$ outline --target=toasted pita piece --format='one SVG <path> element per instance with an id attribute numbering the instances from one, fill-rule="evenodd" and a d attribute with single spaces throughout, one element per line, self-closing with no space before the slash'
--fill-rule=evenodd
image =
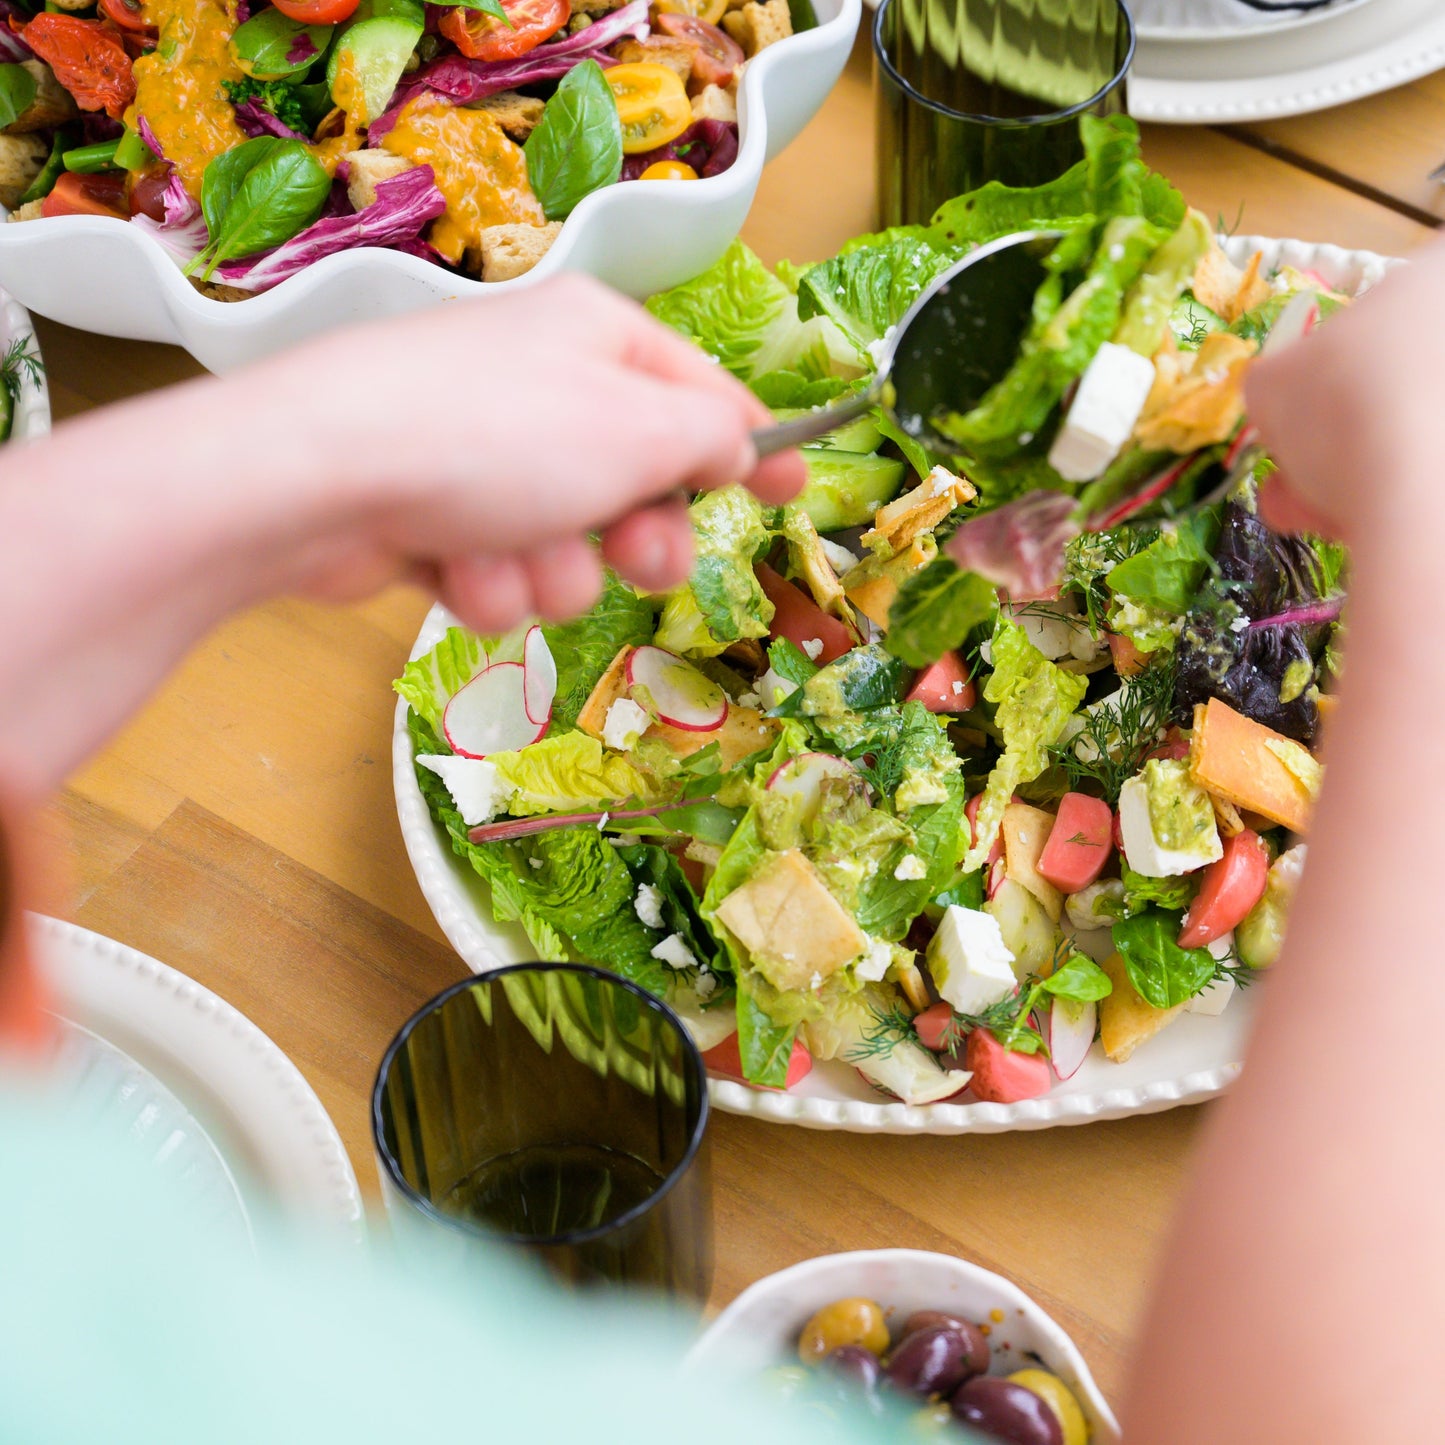
<path id="1" fill-rule="evenodd" d="M 1050 835 L 1055 820 L 1053 816 L 1043 810 L 1024 803 L 1010 803 L 1004 810 L 1001 828 L 1004 845 L 1006 873 L 1030 892 L 1044 907 L 1053 923 L 1059 923 L 1063 908 L 1063 894 L 1038 872 L 1038 862 Z"/>
<path id="2" fill-rule="evenodd" d="M 842 581 L 848 601 L 879 627 L 886 630 L 892 605 L 905 580 L 933 560 L 937 553 L 937 547 L 930 535 L 913 538 L 905 550 L 885 561 L 875 557 L 866 558 L 846 574 Z"/>
<path id="3" fill-rule="evenodd" d="M 931 531 L 957 507 L 975 498 L 978 492 L 971 482 L 956 476 L 942 467 L 937 467 L 917 487 L 886 504 L 876 513 L 873 527 L 861 539 L 865 546 L 893 554 L 900 552 L 922 533 Z"/>
<path id="4" fill-rule="evenodd" d="M 1196 269 L 1190 289 L 1201 304 L 1226 319 L 1230 307 L 1239 293 L 1245 274 L 1230 260 L 1216 241 L 1206 251 Z"/>
<path id="5" fill-rule="evenodd" d="M 1245 271 L 1238 290 L 1227 311 L 1222 313 L 1231 324 L 1250 311 L 1261 305 L 1274 294 L 1273 288 L 1261 274 L 1262 253 L 1256 251 Z"/>
<path id="6" fill-rule="evenodd" d="M 1186 454 L 1201 447 L 1225 441 L 1232 436 L 1244 412 L 1243 386 L 1245 374 L 1257 348 L 1253 342 L 1226 332 L 1214 332 L 1206 339 L 1171 393 L 1152 413 L 1145 413 L 1134 432 L 1140 446 Z"/>
<path id="7" fill-rule="evenodd" d="M 1197 708 L 1189 762 L 1191 778 L 1215 797 L 1222 798 L 1240 810 L 1258 814 L 1299 834 L 1308 830 L 1314 799 L 1297 771 L 1288 765 L 1296 749 L 1305 754 L 1301 761 L 1308 763 L 1308 755 L 1298 744 L 1237 711 L 1218 698 L 1212 698 L 1201 708 Z"/>
<path id="8" fill-rule="evenodd" d="M 1160 1032 L 1183 1011 L 1183 1004 L 1164 1010 L 1154 1008 L 1137 993 L 1130 980 L 1122 957 L 1116 952 L 1100 965 L 1113 983 L 1113 991 L 1099 1003 L 1101 1041 L 1108 1058 L 1117 1063 L 1126 1062 L 1137 1047 Z"/>
<path id="9" fill-rule="evenodd" d="M 772 744 L 781 728 L 781 722 L 768 718 L 756 709 L 733 704 L 729 707 L 726 720 L 718 729 L 708 732 L 687 731 L 654 721 L 644 737 L 660 739 L 676 757 L 683 758 L 697 752 L 714 742 L 718 742 L 721 766 L 730 769 L 747 757 Z"/>
<path id="10" fill-rule="evenodd" d="M 608 712 L 614 703 L 627 695 L 628 684 L 626 675 L 627 663 L 633 649 L 629 644 L 619 651 L 595 686 L 578 715 L 577 726 L 580 730 L 601 741 Z"/>
<path id="11" fill-rule="evenodd" d="M 795 570 L 805 583 L 814 600 L 823 611 L 841 620 L 846 626 L 855 627 L 856 620 L 839 578 L 824 552 L 816 529 L 809 515 L 799 509 L 789 513 L 785 527 L 789 558 Z"/>

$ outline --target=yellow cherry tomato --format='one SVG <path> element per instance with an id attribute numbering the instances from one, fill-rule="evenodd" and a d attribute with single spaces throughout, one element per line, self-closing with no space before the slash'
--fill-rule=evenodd
<path id="1" fill-rule="evenodd" d="M 697 172 L 685 162 L 673 159 L 656 162 L 644 169 L 639 178 L 645 180 L 698 180 Z"/>
<path id="2" fill-rule="evenodd" d="M 798 1354 L 804 1365 L 818 1364 L 836 1349 L 846 1345 L 860 1345 L 879 1356 L 888 1350 L 889 1333 L 882 1309 L 876 1302 L 862 1298 L 848 1298 L 835 1301 L 820 1308 L 804 1327 L 799 1339 Z"/>
<path id="3" fill-rule="evenodd" d="M 728 0 L 654 0 L 653 8 L 660 13 L 674 13 L 692 16 L 714 25 L 719 24 L 728 7 Z"/>
<path id="4" fill-rule="evenodd" d="M 651 62 L 617 64 L 606 71 L 606 78 L 616 100 L 623 134 L 623 151 L 628 154 L 639 154 L 658 148 L 677 138 L 693 121 L 691 105 L 681 78 L 671 68 Z"/>
<path id="5" fill-rule="evenodd" d="M 1061 1445 L 1089 1445 L 1089 1428 L 1077 1399 L 1060 1378 L 1053 1374 L 1039 1369 L 1025 1369 L 1010 1375 L 1009 1380 L 1026 1388 L 1042 1399 L 1059 1419 L 1062 1435 Z"/>

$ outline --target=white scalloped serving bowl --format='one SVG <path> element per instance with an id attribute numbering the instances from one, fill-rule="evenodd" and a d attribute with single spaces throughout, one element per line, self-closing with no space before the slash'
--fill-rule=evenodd
<path id="1" fill-rule="evenodd" d="M 100 217 L 69 217 L 0 226 L 0 282 L 37 313 L 73 327 L 123 338 L 180 344 L 211 371 L 223 372 L 342 324 L 382 318 L 465 297 L 507 294 L 567 270 L 585 272 L 638 299 L 677 284 L 713 265 L 742 228 L 767 161 L 785 149 L 818 109 L 846 63 L 859 20 L 861 0 L 814 0 L 820 25 L 766 49 L 745 69 L 739 96 L 739 151 L 735 163 L 722 175 L 694 182 L 639 181 L 607 187 L 582 200 L 545 258 L 529 273 L 512 281 L 488 284 L 457 276 L 423 259 L 379 248 L 360 248 L 323 259 L 269 291 L 240 302 L 222 302 L 200 295 L 155 240 L 135 226 Z"/>
<path id="2" fill-rule="evenodd" d="M 10 441 L 31 440 L 48 434 L 51 429 L 51 414 L 47 380 L 43 368 L 38 380 L 24 379 L 16 404 Z M 20 302 L 0 291 L 0 355 L 21 338 L 27 339 L 29 351 L 39 359 L 40 348 L 30 316 Z"/>
<path id="3" fill-rule="evenodd" d="M 1118 1445 L 1119 1426 L 1081 1354 L 1066 1333 L 1040 1306 L 1007 1279 L 950 1255 L 906 1249 L 846 1252 L 815 1258 L 763 1278 L 739 1295 L 710 1325 L 685 1357 L 684 1369 L 715 1381 L 720 1372 L 756 1379 L 771 1366 L 794 1359 L 797 1336 L 814 1311 L 835 1300 L 856 1297 L 872 1299 L 899 1321 L 915 1310 L 932 1309 L 958 1314 L 990 1327 L 994 1375 L 1039 1365 L 1058 1375 L 1075 1394 L 1091 1428 L 1091 1445 Z"/>
<path id="4" fill-rule="evenodd" d="M 1220 1094 L 1239 1073 L 1253 1011 L 1253 999 L 1244 991 L 1218 1019 L 1187 1013 L 1121 1065 L 1107 1062 L 1097 1044 L 1077 1074 L 1042 1097 L 1011 1104 L 943 1102 L 919 1107 L 887 1101 L 845 1063 L 816 1063 L 808 1077 L 788 1092 L 765 1091 L 715 1077 L 710 1084 L 711 1101 L 724 1111 L 803 1127 L 900 1134 L 964 1134 L 1036 1129 L 1158 1112 Z M 447 834 L 432 819 L 416 779 L 405 701 L 397 702 L 393 740 L 394 785 L 402 835 L 421 888 L 442 931 L 467 965 L 479 975 L 535 955 L 518 926 L 494 922 L 486 887 L 472 868 L 452 852 Z M 1286 265 L 1319 273 L 1330 286 L 1352 295 L 1365 291 L 1401 262 L 1365 252 L 1293 240 L 1235 236 L 1224 241 L 1227 253 L 1241 265 L 1258 249 L 1267 272 Z M 419 656 L 436 644 L 455 619 L 439 605 L 427 617 L 410 655 Z"/>

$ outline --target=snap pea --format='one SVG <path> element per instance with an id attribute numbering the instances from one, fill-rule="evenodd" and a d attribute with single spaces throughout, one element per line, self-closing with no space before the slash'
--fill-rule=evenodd
<path id="1" fill-rule="evenodd" d="M 63 157 L 64 168 L 72 173 L 91 174 L 115 168 L 115 159 L 120 140 L 111 140 L 68 150 Z"/>

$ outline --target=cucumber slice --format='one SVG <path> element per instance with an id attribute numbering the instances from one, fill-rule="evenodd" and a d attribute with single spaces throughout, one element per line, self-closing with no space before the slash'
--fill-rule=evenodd
<path id="1" fill-rule="evenodd" d="M 862 455 L 832 448 L 804 447 L 802 454 L 807 465 L 809 479 L 805 489 L 794 504 L 808 514 L 818 532 L 825 535 L 869 522 L 879 507 L 896 496 L 902 485 L 906 469 L 903 462 L 875 455 Z"/>
<path id="2" fill-rule="evenodd" d="M 1185 296 L 1178 301 L 1170 315 L 1170 328 L 1180 346 L 1186 349 L 1197 349 L 1204 337 L 1213 332 L 1226 329 L 1227 324 L 1222 317 L 1190 296 Z"/>
<path id="3" fill-rule="evenodd" d="M 865 415 L 827 434 L 824 443 L 830 449 L 867 455 L 877 450 L 883 439 L 882 431 L 871 417 Z M 807 414 L 806 409 L 801 408 L 776 410 L 775 415 L 778 421 L 785 421 Z"/>
<path id="4" fill-rule="evenodd" d="M 333 100 L 345 109 L 354 109 L 355 91 L 350 83 L 337 84 L 339 79 L 349 75 L 360 89 L 365 122 L 374 120 L 384 112 L 423 33 L 424 25 L 419 6 L 399 7 L 390 13 L 373 15 L 350 25 L 333 48 L 327 67 L 327 81 Z"/>

